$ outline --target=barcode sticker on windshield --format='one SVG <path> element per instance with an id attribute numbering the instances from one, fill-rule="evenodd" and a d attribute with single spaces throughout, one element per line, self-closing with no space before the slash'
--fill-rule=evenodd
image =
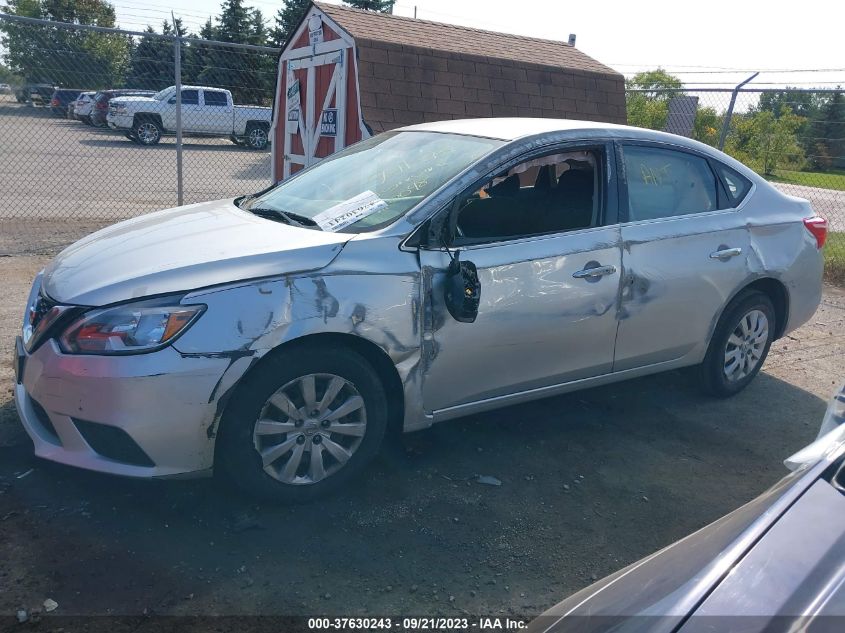
<path id="1" fill-rule="evenodd" d="M 374 213 L 387 207 L 387 203 L 374 192 L 368 190 L 343 202 L 333 206 L 312 218 L 323 231 L 338 231 Z"/>

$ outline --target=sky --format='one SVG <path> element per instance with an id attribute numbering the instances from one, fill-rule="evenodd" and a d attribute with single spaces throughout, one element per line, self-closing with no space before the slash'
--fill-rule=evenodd
<path id="1" fill-rule="evenodd" d="M 417 18 L 551 39 L 566 40 L 571 32 L 577 35 L 576 46 L 589 55 L 627 75 L 660 65 L 682 78 L 687 86 L 715 87 L 733 85 L 756 71 L 762 72 L 752 84 L 759 87 L 779 87 L 787 84 L 830 89 L 845 83 L 845 1 L 806 0 L 785 2 L 778 0 L 710 0 L 695 2 L 655 0 L 632 1 L 584 0 L 398 0 L 394 13 L 412 18 L 416 6 Z M 198 30 L 208 17 L 219 13 L 219 2 L 204 0 L 113 0 L 121 27 L 141 30 L 148 22 L 157 26 L 173 11 L 193 30 Z M 260 9 L 269 21 L 282 4 L 271 0 L 246 0 L 246 4 Z M 341 0 L 328 0 L 339 5 Z"/>

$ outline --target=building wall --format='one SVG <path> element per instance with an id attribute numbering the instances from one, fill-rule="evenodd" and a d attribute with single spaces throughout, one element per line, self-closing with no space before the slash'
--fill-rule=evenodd
<path id="1" fill-rule="evenodd" d="M 626 120 L 624 78 L 617 74 L 604 74 L 509 61 L 359 39 L 356 43 L 358 51 L 361 107 L 366 121 L 375 133 L 413 123 L 454 118 L 510 116 L 581 119 L 625 124 Z"/>

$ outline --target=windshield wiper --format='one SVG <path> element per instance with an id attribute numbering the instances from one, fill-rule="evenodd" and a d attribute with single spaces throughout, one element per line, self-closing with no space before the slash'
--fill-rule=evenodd
<path id="1" fill-rule="evenodd" d="M 279 220 L 291 225 L 307 228 L 315 228 L 318 230 L 322 230 L 314 220 L 305 216 L 277 209 L 264 207 L 250 207 L 246 210 L 256 215 L 270 219 Z"/>

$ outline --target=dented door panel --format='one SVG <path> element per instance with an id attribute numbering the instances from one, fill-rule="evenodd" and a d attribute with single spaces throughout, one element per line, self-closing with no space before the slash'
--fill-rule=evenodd
<path id="1" fill-rule="evenodd" d="M 626 224 L 621 227 L 623 274 L 619 307 L 619 323 L 614 370 L 619 371 L 688 357 L 689 362 L 697 362 L 703 358 L 715 322 L 725 304 L 750 277 L 749 259 L 752 255 L 743 213 L 730 210 L 717 212 Z"/>
<path id="2" fill-rule="evenodd" d="M 481 284 L 479 313 L 475 323 L 460 323 L 451 318 L 444 304 L 440 286 L 449 257 L 441 251 L 420 251 L 423 277 L 429 280 L 424 300 L 428 309 L 423 397 L 426 411 L 434 411 L 528 390 L 608 373 L 611 369 L 616 331 L 616 304 L 620 278 L 621 256 L 618 227 L 614 226 L 462 249 L 460 259 L 476 263 Z M 597 265 L 613 267 L 614 272 L 595 278 L 577 278 L 576 273 Z"/>

